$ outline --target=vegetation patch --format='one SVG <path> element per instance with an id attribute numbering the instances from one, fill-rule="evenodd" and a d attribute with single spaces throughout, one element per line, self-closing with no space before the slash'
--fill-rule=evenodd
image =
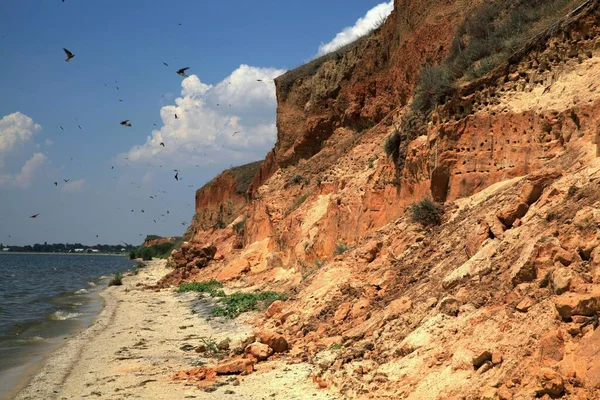
<path id="1" fill-rule="evenodd" d="M 145 261 L 153 260 L 151 258 L 158 258 L 165 259 L 169 257 L 173 249 L 181 247 L 181 241 L 177 240 L 179 241 L 163 243 L 152 246 L 146 247 L 142 246 L 137 249 L 130 252 L 130 259 L 141 258 Z"/>
<path id="2" fill-rule="evenodd" d="M 123 276 L 121 272 L 117 272 L 114 276 L 109 282 L 108 286 L 119 286 L 123 284 L 122 280 Z"/>
<path id="3" fill-rule="evenodd" d="M 334 255 L 340 255 L 344 253 L 350 249 L 345 243 L 340 242 L 338 243 L 337 243 L 334 251 Z"/>
<path id="4" fill-rule="evenodd" d="M 293 212 L 295 210 L 302 205 L 305 200 L 309 197 L 309 193 L 305 193 L 297 198 L 296 199 L 293 204 L 289 207 L 288 212 L 289 213 Z"/>
<path id="5" fill-rule="evenodd" d="M 245 312 L 257 310 L 263 310 L 269 307 L 275 300 L 287 300 L 287 295 L 271 291 L 264 291 L 266 292 L 254 293 L 246 293 L 238 292 L 220 299 L 220 305 L 213 309 L 212 316 L 217 317 L 235 318 Z"/>
<path id="6" fill-rule="evenodd" d="M 187 292 L 193 292 L 206 293 L 213 297 L 225 297 L 225 293 L 222 289 L 223 285 L 220 281 L 214 279 L 209 281 L 199 282 L 182 283 L 176 291 L 176 292 L 180 293 Z"/>
<path id="7" fill-rule="evenodd" d="M 413 222 L 419 223 L 425 226 L 436 225 L 441 224 L 443 213 L 443 208 L 439 204 L 435 203 L 429 199 L 424 199 L 419 202 L 413 203 L 410 207 L 411 218 Z"/>
<path id="8" fill-rule="evenodd" d="M 422 70 L 415 92 L 412 109 L 428 114 L 436 105 L 444 102 L 461 80 L 466 81 L 481 77 L 514 54 L 534 37 L 550 27 L 566 14 L 566 7 L 577 2 L 573 0 L 500 0 L 484 3 L 473 12 L 458 29 L 451 45 L 450 54 L 441 65 L 429 66 Z"/>
<path id="9" fill-rule="evenodd" d="M 245 194 L 259 169 L 263 161 L 257 161 L 237 167 L 232 168 L 228 171 L 233 175 L 235 179 L 237 184 L 236 191 L 237 194 Z"/>

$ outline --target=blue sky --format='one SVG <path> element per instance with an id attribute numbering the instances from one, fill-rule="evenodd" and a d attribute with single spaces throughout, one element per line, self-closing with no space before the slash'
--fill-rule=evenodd
<path id="1" fill-rule="evenodd" d="M 1 0 L 0 7 L 0 133 L 0 243 L 27 244 L 36 242 L 139 243 L 145 234 L 182 235 L 194 212 L 194 191 L 227 167 L 262 159 L 275 142 L 275 98 L 273 78 L 338 45 L 347 42 L 373 25 L 375 20 L 391 11 L 391 3 L 366 0 L 307 1 L 300 2 L 235 0 L 215 2 L 184 0 L 173 2 L 154 0 L 96 0 Z M 75 58 L 66 64 L 63 46 L 74 52 Z M 188 79 L 177 76 L 176 69 L 190 67 Z M 132 127 L 121 127 L 119 121 L 130 119 Z M 173 169 L 179 169 L 180 182 L 175 181 Z M 36 220 L 27 217 L 40 213 Z"/>

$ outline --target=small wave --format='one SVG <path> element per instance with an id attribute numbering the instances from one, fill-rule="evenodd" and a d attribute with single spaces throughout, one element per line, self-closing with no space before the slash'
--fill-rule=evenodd
<path id="1" fill-rule="evenodd" d="M 81 315 L 80 313 L 77 313 L 65 311 L 57 311 L 50 315 L 50 319 L 53 320 L 57 321 L 61 321 L 75 318 Z"/>
<path id="2" fill-rule="evenodd" d="M 44 343 L 48 342 L 48 340 L 40 336 L 33 336 L 35 337 L 26 338 L 18 340 L 19 343 L 28 344 L 40 343 Z"/>
<path id="3" fill-rule="evenodd" d="M 91 287 L 96 287 L 97 285 L 96 283 L 92 282 L 88 282 L 88 285 Z"/>
<path id="4" fill-rule="evenodd" d="M 80 289 L 74 292 L 76 294 L 86 294 L 90 292 L 86 289 Z"/>
<path id="5" fill-rule="evenodd" d="M 107 276 L 103 275 L 98 279 L 106 279 L 109 277 Z"/>

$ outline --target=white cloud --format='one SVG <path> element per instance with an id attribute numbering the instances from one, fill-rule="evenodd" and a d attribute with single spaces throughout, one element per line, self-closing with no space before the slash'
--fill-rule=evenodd
<path id="1" fill-rule="evenodd" d="M 5 185 L 10 184 L 18 186 L 22 188 L 27 188 L 30 186 L 37 171 L 42 165 L 44 165 L 47 159 L 43 153 L 34 153 L 32 157 L 28 160 L 25 163 L 18 174 L 13 175 L 7 174 L 0 174 L 0 185 Z"/>
<path id="2" fill-rule="evenodd" d="M 63 192 L 70 193 L 80 193 L 84 191 L 86 186 L 87 186 L 87 183 L 85 179 L 78 179 L 69 182 L 64 185 L 63 186 Z"/>
<path id="3" fill-rule="evenodd" d="M 47 138 L 45 141 L 46 146 L 52 146 L 54 143 L 55 142 L 51 139 Z"/>
<path id="4" fill-rule="evenodd" d="M 382 3 L 376 6 L 367 12 L 365 16 L 359 18 L 353 26 L 347 27 L 337 34 L 334 39 L 327 43 L 323 43 L 319 46 L 318 53 L 318 57 L 336 50 L 341 47 L 352 42 L 373 30 L 381 21 L 383 19 L 387 18 L 394 9 L 393 0 L 386 3 Z"/>
<path id="5" fill-rule="evenodd" d="M 41 130 L 41 126 L 37 124 L 29 117 L 19 112 L 17 112 L 4 116 L 0 121 L 0 166 L 2 166 L 4 162 L 4 155 L 11 151 L 16 146 L 25 144 L 31 140 L 35 134 Z"/>
<path id="6" fill-rule="evenodd" d="M 159 129 L 153 131 L 144 144 L 134 146 L 128 153 L 119 155 L 122 163 L 126 156 L 131 163 L 163 162 L 170 161 L 181 167 L 199 164 L 206 165 L 213 162 L 224 164 L 235 163 L 262 158 L 274 143 L 276 138 L 275 119 L 276 101 L 274 79 L 283 74 L 285 70 L 270 68 L 261 68 L 242 65 L 220 83 L 213 85 L 203 83 L 195 74 L 182 81 L 181 95 L 175 99 L 173 105 L 163 106 L 159 111 L 164 125 Z"/>

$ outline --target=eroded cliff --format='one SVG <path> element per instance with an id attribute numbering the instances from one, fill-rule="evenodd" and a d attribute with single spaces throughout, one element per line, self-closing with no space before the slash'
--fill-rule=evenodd
<path id="1" fill-rule="evenodd" d="M 238 287 L 279 289 L 292 295 L 280 308 L 257 318 L 257 325 L 282 333 L 293 346 L 289 357 L 311 361 L 320 367 L 317 381 L 352 398 L 429 399 L 598 398 L 600 371 L 593 363 L 600 337 L 597 317 L 600 310 L 600 202 L 597 138 L 600 121 L 600 9 L 597 1 L 565 1 L 555 8 L 552 23 L 479 78 L 463 80 L 429 112 L 413 121 L 414 109 L 409 107 L 423 67 L 441 63 L 449 53 L 457 29 L 478 4 L 468 1 L 397 1 L 393 15 L 375 33 L 332 55 L 287 73 L 276 81 L 278 104 L 278 142 L 257 170 L 246 193 L 236 193 L 234 179 L 226 172 L 196 193 L 196 213 L 185 248 L 217 246 L 216 259 L 193 274 L 191 280 L 218 279 Z M 411 205 L 428 197 L 443 205 L 443 217 L 440 225 L 423 225 L 411 212 Z M 396 134 L 389 157 L 383 145 Z"/>

